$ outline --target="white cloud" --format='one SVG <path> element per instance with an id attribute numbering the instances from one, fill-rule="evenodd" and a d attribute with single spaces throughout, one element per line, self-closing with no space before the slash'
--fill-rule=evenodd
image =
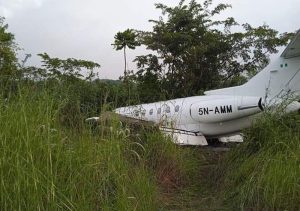
<path id="1" fill-rule="evenodd" d="M 5 17 L 11 17 L 12 15 L 12 11 L 9 9 L 3 6 L 0 6 L 0 16 Z"/>
<path id="2" fill-rule="evenodd" d="M 0 3 L 0 16 L 2 16 L 6 18 L 12 18 L 15 13 L 20 11 L 21 10 L 25 10 L 34 8 L 38 8 L 42 6 L 42 3 L 46 0 L 1 0 Z"/>

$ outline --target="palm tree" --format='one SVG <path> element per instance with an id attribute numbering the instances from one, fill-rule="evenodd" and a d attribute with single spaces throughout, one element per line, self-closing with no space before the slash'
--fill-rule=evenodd
<path id="1" fill-rule="evenodd" d="M 116 50 L 122 50 L 123 48 L 124 54 L 124 60 L 125 64 L 124 69 L 124 80 L 126 80 L 127 76 L 127 65 L 126 50 L 127 46 L 129 49 L 135 49 L 135 47 L 140 45 L 139 42 L 136 41 L 137 36 L 133 29 L 128 29 L 123 32 L 118 32 L 114 37 L 115 40 L 113 44 L 112 44 Z"/>

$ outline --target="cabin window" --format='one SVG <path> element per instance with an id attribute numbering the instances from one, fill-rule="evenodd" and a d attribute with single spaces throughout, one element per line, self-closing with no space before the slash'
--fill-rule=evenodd
<path id="1" fill-rule="evenodd" d="M 179 107 L 180 109 L 179 105 L 176 105 L 175 108 L 175 112 L 179 112 Z"/>
<path id="2" fill-rule="evenodd" d="M 161 108 L 158 108 L 157 113 L 157 114 L 161 114 Z"/>
<path id="3" fill-rule="evenodd" d="M 149 114 L 152 115 L 153 113 L 153 109 L 150 109 Z"/>
<path id="4" fill-rule="evenodd" d="M 137 117 L 139 116 L 139 111 L 134 111 L 134 116 Z"/>
<path id="5" fill-rule="evenodd" d="M 146 110 L 144 110 L 141 112 L 142 116 L 145 116 L 146 112 Z"/>
<path id="6" fill-rule="evenodd" d="M 170 113 L 170 106 L 166 106 L 166 110 L 165 108 L 166 113 Z"/>

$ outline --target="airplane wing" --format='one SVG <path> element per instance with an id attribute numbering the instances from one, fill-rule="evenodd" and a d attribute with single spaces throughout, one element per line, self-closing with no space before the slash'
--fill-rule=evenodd
<path id="1" fill-rule="evenodd" d="M 206 138 L 199 132 L 188 131 L 183 129 L 178 128 L 180 129 L 169 128 L 165 127 L 153 122 L 135 118 L 130 117 L 112 112 L 105 112 L 100 115 L 100 117 L 92 117 L 85 120 L 87 123 L 94 124 L 100 124 L 100 126 L 103 122 L 105 125 L 107 121 L 110 121 L 116 119 L 121 122 L 127 124 L 130 128 L 134 130 L 139 128 L 154 130 L 156 129 L 162 131 L 162 133 L 168 136 L 172 139 L 174 143 L 181 145 L 201 145 L 203 146 L 208 145 Z"/>
<path id="2" fill-rule="evenodd" d="M 140 126 L 149 127 L 153 127 L 155 126 L 154 122 L 144 120 L 130 117 L 120 114 L 112 112 L 104 112 L 99 116 L 101 117 L 91 117 L 85 120 L 88 123 L 100 123 L 98 124 L 104 123 L 108 121 L 114 120 L 116 119 L 121 122 L 125 123 L 131 126 Z"/>
<path id="3" fill-rule="evenodd" d="M 299 29 L 295 36 L 288 45 L 281 55 L 281 57 L 285 58 L 286 59 L 287 59 L 300 56 L 300 31 Z"/>

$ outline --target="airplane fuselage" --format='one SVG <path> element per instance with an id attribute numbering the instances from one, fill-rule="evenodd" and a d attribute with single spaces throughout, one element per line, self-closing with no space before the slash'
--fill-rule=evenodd
<path id="1" fill-rule="evenodd" d="M 247 127 L 252 123 L 249 120 L 253 119 L 253 115 L 260 113 L 261 109 L 259 104 L 260 98 L 255 97 L 227 96 L 196 96 L 194 97 L 182 98 L 166 101 L 119 108 L 115 110 L 116 113 L 130 117 L 154 122 L 160 125 L 163 129 L 167 130 L 184 131 L 197 134 L 201 134 L 208 137 L 215 137 L 232 133 L 237 132 Z"/>
<path id="2" fill-rule="evenodd" d="M 130 117 L 154 122 L 160 125 L 161 129 L 168 134 L 176 134 L 176 138 L 180 140 L 176 143 L 182 144 L 203 145 L 207 144 L 206 137 L 220 137 L 236 133 L 250 126 L 254 120 L 258 117 L 265 108 L 270 108 L 275 107 L 285 102 L 287 105 L 284 112 L 290 112 L 300 109 L 300 103 L 298 102 L 300 95 L 300 29 L 295 37 L 281 54 L 265 68 L 243 85 L 215 90 L 206 91 L 204 96 L 199 96 L 183 98 L 153 103 L 119 108 L 115 110 L 116 113 Z"/>

